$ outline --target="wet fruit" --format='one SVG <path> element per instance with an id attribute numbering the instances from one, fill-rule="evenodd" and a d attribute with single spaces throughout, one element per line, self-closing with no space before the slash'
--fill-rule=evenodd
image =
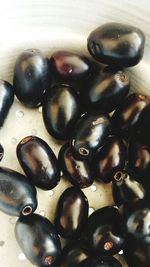
<path id="1" fill-rule="evenodd" d="M 94 175 L 92 169 L 91 162 L 88 160 L 83 160 L 75 159 L 77 158 L 73 155 L 72 150 L 69 144 L 70 143 L 63 145 L 59 153 L 59 157 L 58 158 L 60 166 L 65 176 L 72 184 L 81 188 L 85 188 L 89 186 L 93 183 Z"/>
<path id="2" fill-rule="evenodd" d="M 113 23 L 106 23 L 96 29 L 90 33 L 87 43 L 88 49 L 91 55 L 97 60 L 102 63 L 110 65 L 116 65 L 126 67 L 134 66 L 140 61 L 143 55 L 144 51 L 145 37 L 142 31 L 136 27 L 124 24 L 111 22 Z"/>
<path id="3" fill-rule="evenodd" d="M 37 214 L 33 214 L 25 218 L 21 217 L 20 217 L 17 222 L 15 228 L 15 233 L 17 241 L 23 252 L 28 259 L 34 265 L 45 267 L 48 266 L 53 266 L 58 260 L 60 256 L 61 252 L 61 246 L 59 238 L 57 233 L 54 227 L 50 221 L 46 218 Z"/>
<path id="4" fill-rule="evenodd" d="M 88 209 L 89 207 L 87 198 L 81 190 L 75 187 L 70 187 L 65 190 L 60 197 L 57 204 L 55 219 L 55 225 L 58 232 L 62 237 L 67 238 L 77 238 L 81 233 L 87 221 L 88 215 Z"/>
<path id="5" fill-rule="evenodd" d="M 15 93 L 18 99 L 25 105 L 32 108 L 36 107 L 41 103 L 44 91 L 46 90 L 49 85 L 49 78 L 50 76 L 48 72 L 48 65 L 47 60 L 38 49 L 28 49 L 24 51 L 23 51 L 17 59 L 15 66 L 14 73 L 14 79 L 13 77 L 14 87 Z"/>
<path id="6" fill-rule="evenodd" d="M 28 178 L 21 174 L 8 168 L 0 167 L 0 210 L 10 215 L 20 216 L 22 215 L 26 216 L 34 212 L 37 207 L 36 190 L 35 188 L 28 179 Z"/>
<path id="7" fill-rule="evenodd" d="M 52 150 L 45 141 L 38 137 L 34 136 L 28 136 L 24 138 L 23 138 L 17 146 L 17 156 L 21 166 L 28 177 L 29 177 L 33 184 L 40 188 L 44 190 L 49 190 L 55 187 L 58 183 L 60 179 L 60 171 L 57 159 L 53 151 Z"/>

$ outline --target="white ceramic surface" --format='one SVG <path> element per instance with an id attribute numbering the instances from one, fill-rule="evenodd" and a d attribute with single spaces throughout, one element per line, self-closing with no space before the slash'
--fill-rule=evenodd
<path id="1" fill-rule="evenodd" d="M 132 89 L 149 93 L 150 85 L 150 73 L 149 69 L 150 61 L 150 0 L 137 1 L 135 0 L 130 1 L 122 0 L 62 0 L 11 0 L 0 0 L 0 78 L 12 81 L 13 67 L 17 56 L 23 49 L 30 48 L 40 48 L 46 55 L 50 55 L 53 51 L 61 49 L 67 49 L 71 51 L 81 51 L 87 53 L 86 46 L 86 39 L 89 33 L 96 27 L 103 23 L 113 21 L 133 24 L 139 27 L 145 32 L 146 38 L 146 44 L 144 57 L 141 63 L 136 67 L 131 70 Z M 0 131 L 0 143 L 2 143 L 5 149 L 5 155 L 1 165 L 9 167 L 22 172 L 17 160 L 15 152 L 17 142 L 23 137 L 30 134 L 38 135 L 48 142 L 51 146 L 57 155 L 59 147 L 48 134 L 44 127 L 41 114 L 41 109 L 34 111 L 27 109 L 15 100 L 8 117 L 4 126 Z M 14 235 L 14 230 L 15 218 L 5 215 L 0 212 L 0 267 L 4 266 L 11 267 L 28 267 L 32 266 L 27 260 L 22 253 L 15 240 Z M 37 211 L 53 220 L 57 200 L 62 191 L 70 184 L 63 181 L 53 190 L 46 192 L 38 190 L 39 205 Z M 113 204 L 110 185 L 94 184 L 96 185 L 84 190 L 90 201 L 90 207 L 98 208 L 106 205 Z"/>

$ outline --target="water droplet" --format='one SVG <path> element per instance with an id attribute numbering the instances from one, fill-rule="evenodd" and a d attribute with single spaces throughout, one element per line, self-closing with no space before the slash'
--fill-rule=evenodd
<path id="1" fill-rule="evenodd" d="M 24 117 L 24 112 L 22 110 L 18 110 L 16 113 L 17 117 L 22 118 Z"/>
<path id="2" fill-rule="evenodd" d="M 91 189 L 92 192 L 95 192 L 97 189 L 96 185 L 91 185 L 90 189 Z"/>
<path id="3" fill-rule="evenodd" d="M 94 208 L 92 207 L 90 207 L 89 210 L 89 216 L 94 212 Z"/>
<path id="4" fill-rule="evenodd" d="M 14 136 L 13 138 L 12 136 L 11 141 L 12 144 L 16 144 L 17 142 L 17 140 Z"/>
<path id="5" fill-rule="evenodd" d="M 39 211 L 39 214 L 44 217 L 45 215 L 45 211 Z"/>
<path id="6" fill-rule="evenodd" d="M 32 129 L 30 132 L 31 135 L 36 135 L 37 134 L 37 130 L 36 129 Z"/>
<path id="7" fill-rule="evenodd" d="M 51 189 L 48 193 L 49 196 L 53 196 L 54 195 L 54 191 L 52 190 Z"/>
<path id="8" fill-rule="evenodd" d="M 22 261 L 26 259 L 26 255 L 25 257 L 24 253 L 20 253 L 18 256 L 18 258 L 21 262 Z"/>
<path id="9" fill-rule="evenodd" d="M 38 109 L 41 114 L 42 112 L 42 107 L 41 105 Z"/>

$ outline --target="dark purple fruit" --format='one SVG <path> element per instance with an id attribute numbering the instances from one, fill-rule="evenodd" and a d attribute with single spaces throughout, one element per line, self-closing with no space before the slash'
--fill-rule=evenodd
<path id="1" fill-rule="evenodd" d="M 58 160 L 62 171 L 65 176 L 72 184 L 81 188 L 85 188 L 91 185 L 93 182 L 94 177 L 92 169 L 91 162 L 88 160 L 79 160 L 75 158 L 72 152 L 72 150 L 69 144 L 65 144 L 60 150 Z"/>
<path id="2" fill-rule="evenodd" d="M 44 190 L 49 190 L 53 188 L 59 183 L 60 177 L 60 171 L 57 159 L 55 155 L 52 150 L 45 141 L 38 137 L 34 136 L 28 136 L 24 138 L 23 138 L 18 145 L 16 150 L 18 159 L 21 166 L 28 177 L 29 177 L 33 184 L 40 188 Z"/>
<path id="3" fill-rule="evenodd" d="M 139 94 L 134 93 L 134 94 L 129 95 L 118 108 L 114 113 L 112 117 L 112 123 L 117 133 L 120 134 L 125 137 L 129 137 L 131 135 L 136 131 L 140 116 L 145 108 L 149 101 L 149 99 L 147 96 Z"/>
<path id="4" fill-rule="evenodd" d="M 138 130 L 140 133 L 142 142 L 147 144 L 150 145 L 150 105 L 148 105 L 144 110 L 141 115 L 139 121 L 138 126 Z"/>
<path id="5" fill-rule="evenodd" d="M 129 174 L 125 172 L 118 171 L 114 176 L 113 183 L 112 181 L 112 186 L 113 198 L 115 203 L 118 207 L 127 202 L 130 202 L 134 200 L 135 199 L 143 199 L 147 197 L 147 191 L 143 185 L 143 184 L 131 178 Z"/>
<path id="6" fill-rule="evenodd" d="M 90 257 L 81 262 L 77 267 L 122 267 L 121 263 L 116 259 L 114 257 L 108 256 L 110 257 L 102 257 L 104 258 L 96 257 Z"/>
<path id="7" fill-rule="evenodd" d="M 12 85 L 6 81 L 2 80 L 0 80 L 0 127 L 2 127 L 9 112 L 11 106 L 14 100 L 14 89 Z"/>
<path id="8" fill-rule="evenodd" d="M 29 216 L 24 218 L 23 217 L 19 218 L 16 224 L 15 231 L 15 233 L 17 241 L 23 252 L 30 262 L 34 265 L 42 267 L 51 266 L 57 262 L 60 256 L 61 252 L 61 246 L 59 238 L 57 233 L 52 223 L 46 218 L 37 214 L 33 214 Z"/>
<path id="9" fill-rule="evenodd" d="M 141 138 L 134 136 L 130 141 L 129 145 L 128 158 L 128 166 L 130 170 L 134 172 L 137 176 L 141 176 L 142 178 L 148 175 L 149 177 L 150 173 L 150 146 L 148 145 L 144 145 L 146 144 L 142 142 Z M 145 131 L 147 131 L 148 125 L 146 129 L 145 127 Z"/>
<path id="10" fill-rule="evenodd" d="M 150 203 L 146 201 L 143 199 L 140 199 L 136 200 L 124 203 L 124 204 L 120 210 L 121 214 L 122 215 L 126 233 L 135 239 L 140 241 L 146 244 L 146 243 L 150 244 Z"/>
<path id="11" fill-rule="evenodd" d="M 87 78 L 91 73 L 93 69 L 93 67 L 92 63 L 88 58 L 83 55 L 78 55 L 78 54 L 66 51 L 57 51 L 51 55 L 50 61 L 50 68 L 53 74 L 57 76 L 58 78 L 62 78 L 67 81 L 72 80 L 82 80 Z"/>
<path id="12" fill-rule="evenodd" d="M 32 108 L 36 107 L 41 103 L 43 94 L 46 89 L 47 89 L 49 81 L 48 65 L 47 60 L 38 49 L 28 49 L 23 52 L 20 55 L 17 59 L 15 66 L 14 75 L 14 87 L 15 93 L 18 99 L 25 105 Z"/>
<path id="13" fill-rule="evenodd" d="M 87 256 L 83 250 L 81 242 L 71 242 L 73 243 L 68 243 L 63 250 L 61 254 L 61 258 L 57 266 L 58 267 L 77 267 L 78 264 L 82 261 L 87 258 Z"/>
<path id="14" fill-rule="evenodd" d="M 123 169 L 125 165 L 126 157 L 126 147 L 122 139 L 118 137 L 112 136 L 113 137 L 109 137 L 104 145 L 96 155 L 93 160 L 93 164 L 92 165 L 94 166 L 96 177 L 98 181 L 103 181 L 104 183 L 108 183 L 111 181 L 112 181 L 114 174 L 118 171 L 123 170 Z"/>
<path id="15" fill-rule="evenodd" d="M 7 168 L 1 167 L 0 168 L 0 210 L 10 215 L 19 216 L 23 215 L 25 216 L 29 215 L 36 210 L 37 206 L 36 191 L 35 187 L 31 184 L 27 177 L 17 172 Z"/>
<path id="16" fill-rule="evenodd" d="M 87 221 L 88 215 L 88 209 L 89 207 L 87 198 L 81 190 L 75 187 L 71 187 L 66 189 L 60 197 L 58 201 L 57 206 L 55 218 L 55 225 L 57 230 L 62 237 L 67 238 L 77 238 L 81 233 Z"/>
<path id="17" fill-rule="evenodd" d="M 2 145 L 0 143 L 0 162 L 3 158 L 4 154 L 4 149 Z"/>
<path id="18" fill-rule="evenodd" d="M 83 159 L 92 157 L 95 153 L 99 147 L 103 145 L 105 141 L 111 130 L 111 126 L 110 121 L 108 116 L 101 113 L 97 113 L 92 115 L 85 113 L 79 120 L 75 126 L 74 129 L 72 136 L 71 144 L 75 155 L 79 158 Z"/>
<path id="19" fill-rule="evenodd" d="M 106 23 L 96 29 L 90 33 L 87 43 L 88 49 L 90 53 L 94 58 L 102 63 L 110 65 L 116 65 L 126 67 L 133 66 L 139 63 L 139 62 L 143 56 L 144 51 L 145 37 L 142 31 L 136 27 L 124 24 L 118 23 Z"/>
<path id="20" fill-rule="evenodd" d="M 123 100 L 128 93 L 130 87 L 130 83 L 129 79 L 127 75 L 124 71 L 116 71 L 108 70 L 105 68 L 104 70 L 100 72 L 99 76 L 97 78 L 87 82 L 86 86 L 85 87 L 87 88 L 83 88 L 82 92 L 82 96 L 83 102 L 86 106 L 89 111 L 89 109 L 94 110 L 101 110 L 105 112 L 110 112 L 117 108 L 122 100 Z"/>
<path id="21" fill-rule="evenodd" d="M 130 267 L 149 267 L 150 265 L 150 244 L 144 244 L 139 241 L 137 242 L 138 241 L 130 237 L 128 238 L 126 238 L 126 240 L 124 250 L 124 255 L 125 259 L 129 266 Z"/>
<path id="22" fill-rule="evenodd" d="M 80 103 L 78 97 L 76 93 L 71 87 L 67 85 L 60 84 L 50 89 L 45 100 L 43 104 L 43 118 L 45 126 L 47 130 L 54 138 L 62 140 L 66 140 L 70 138 L 71 135 L 76 122 L 80 115 Z"/>
<path id="23" fill-rule="evenodd" d="M 84 238 L 85 239 L 86 249 L 91 255 L 99 255 L 97 256 L 104 255 L 109 256 L 117 253 L 122 249 L 124 241 L 123 233 L 122 220 L 117 208 L 111 207 L 105 207 L 100 209 L 99 209 L 92 213 L 88 220 Z"/>

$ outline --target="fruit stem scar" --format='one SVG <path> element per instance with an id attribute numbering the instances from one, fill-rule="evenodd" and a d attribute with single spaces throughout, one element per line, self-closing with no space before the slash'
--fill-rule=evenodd
<path id="1" fill-rule="evenodd" d="M 105 250 L 108 251 L 111 249 L 112 249 L 113 245 L 113 243 L 111 242 L 105 242 L 104 247 Z"/>
<path id="2" fill-rule="evenodd" d="M 45 257 L 44 261 L 47 265 L 51 265 L 54 261 L 54 257 L 50 255 L 49 255 Z"/>
<path id="3" fill-rule="evenodd" d="M 89 150 L 83 147 L 79 148 L 79 151 L 80 155 L 85 156 L 89 155 Z"/>
<path id="4" fill-rule="evenodd" d="M 22 211 L 22 214 L 25 216 L 27 216 L 31 214 L 32 212 L 32 207 L 30 206 L 25 206 Z"/>

